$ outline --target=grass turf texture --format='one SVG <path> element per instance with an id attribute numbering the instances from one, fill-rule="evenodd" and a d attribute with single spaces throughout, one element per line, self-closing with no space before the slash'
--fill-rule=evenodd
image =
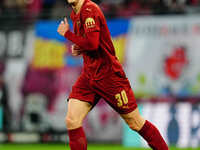
<path id="1" fill-rule="evenodd" d="M 0 144 L 0 150 L 70 150 L 68 146 L 67 148 L 64 144 Z M 88 150 L 151 150 L 147 148 L 126 148 L 120 145 L 107 145 L 109 144 L 104 145 L 100 144 L 102 145 L 94 144 L 96 145 L 90 144 L 88 146 Z M 199 150 L 200 148 L 184 148 L 180 149 L 180 148 L 171 147 L 170 150 Z"/>

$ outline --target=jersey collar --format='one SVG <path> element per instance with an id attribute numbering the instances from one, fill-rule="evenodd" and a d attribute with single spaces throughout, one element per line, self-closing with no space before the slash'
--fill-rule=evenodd
<path id="1" fill-rule="evenodd" d="M 79 13 L 76 14 L 72 8 L 71 17 L 72 20 L 76 20 L 76 19 L 80 18 L 80 14 L 82 10 L 82 9 L 86 4 L 86 3 L 90 1 L 91 0 L 84 0 L 84 2 L 80 9 Z"/>

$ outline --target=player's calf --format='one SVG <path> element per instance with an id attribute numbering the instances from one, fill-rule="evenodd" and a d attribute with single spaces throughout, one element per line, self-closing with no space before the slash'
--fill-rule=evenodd
<path id="1" fill-rule="evenodd" d="M 150 147 L 154 150 L 169 150 L 167 145 L 163 138 L 162 137 L 158 129 L 152 124 L 148 121 L 143 119 L 139 113 L 138 109 L 135 109 L 133 112 L 126 114 L 121 115 L 122 117 L 132 130 L 133 130 L 139 133 L 147 142 Z"/>
<path id="2" fill-rule="evenodd" d="M 145 119 L 143 118 L 142 117 L 139 113 L 139 111 L 137 107 L 133 112 L 127 114 L 123 114 L 121 115 L 122 117 L 131 129 L 138 132 L 139 131 L 140 131 L 143 126 L 145 122 Z"/>
<path id="3" fill-rule="evenodd" d="M 65 120 L 68 131 L 69 139 L 69 143 L 71 150 L 87 150 L 87 142 L 86 137 L 84 131 L 82 127 L 82 123 L 84 119 L 90 110 L 92 106 L 89 103 L 81 101 L 77 99 L 70 99 L 68 103 L 67 114 Z"/>

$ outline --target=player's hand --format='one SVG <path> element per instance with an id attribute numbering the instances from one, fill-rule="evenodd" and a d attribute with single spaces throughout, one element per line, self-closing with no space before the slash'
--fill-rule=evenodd
<path id="1" fill-rule="evenodd" d="M 69 26 L 67 18 L 65 17 L 63 21 L 62 20 L 58 27 L 57 31 L 60 35 L 64 36 L 65 33 L 69 30 Z"/>
<path id="2" fill-rule="evenodd" d="M 81 49 L 78 45 L 74 44 L 73 46 L 72 44 L 72 55 L 75 56 L 79 56 L 81 53 Z"/>

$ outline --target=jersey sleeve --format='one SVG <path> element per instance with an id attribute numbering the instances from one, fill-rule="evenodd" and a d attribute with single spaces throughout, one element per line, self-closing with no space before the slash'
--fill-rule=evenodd
<path id="1" fill-rule="evenodd" d="M 88 7 L 84 8 L 84 9 L 82 13 L 82 17 L 81 17 L 83 24 L 85 33 L 92 32 L 99 32 L 100 30 L 100 19 L 99 14 L 95 7 L 94 8 L 92 7 Z"/>
<path id="2" fill-rule="evenodd" d="M 69 40 L 76 44 L 77 45 L 84 51 L 98 50 L 99 45 L 100 33 L 100 19 L 97 8 L 89 6 L 88 6 L 84 8 L 81 13 L 81 25 L 84 29 L 84 35 L 77 35 L 71 32 L 72 31 L 67 31 L 64 36 L 65 37 Z"/>
<path id="3" fill-rule="evenodd" d="M 99 34 L 101 33 L 97 32 L 90 32 L 86 33 L 86 36 L 85 37 L 79 36 L 76 35 L 69 30 L 65 33 L 64 37 L 65 37 L 69 40 L 76 44 L 77 45 L 81 48 L 81 51 L 86 51 L 84 50 L 88 51 L 93 50 L 97 50 L 99 46 Z"/>

